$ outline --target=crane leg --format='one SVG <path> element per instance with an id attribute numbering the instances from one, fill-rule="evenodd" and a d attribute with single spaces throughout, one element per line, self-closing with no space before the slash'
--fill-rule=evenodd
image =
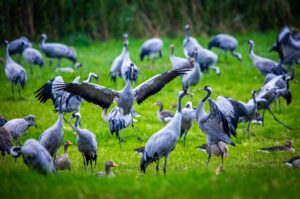
<path id="1" fill-rule="evenodd" d="M 49 62 L 49 66 L 52 67 L 52 59 L 50 59 Z"/>
<path id="2" fill-rule="evenodd" d="M 186 146 L 186 142 L 187 130 L 185 130 L 184 135 L 184 148 Z"/>
<path id="3" fill-rule="evenodd" d="M 165 156 L 164 167 L 164 176 L 166 176 L 167 170 L 167 165 L 168 155 Z"/>
<path id="4" fill-rule="evenodd" d="M 57 59 L 57 67 L 60 67 L 60 59 Z"/>
<path id="5" fill-rule="evenodd" d="M 142 142 L 142 140 L 138 134 L 134 126 L 133 117 L 132 115 L 132 122 L 131 120 L 132 128 L 133 128 L 135 133 L 137 137 L 137 140 L 140 142 Z M 133 116 L 133 113 L 132 114 Z"/>
<path id="6" fill-rule="evenodd" d="M 227 50 L 226 52 L 225 50 L 225 61 L 228 62 Z"/>
<path id="7" fill-rule="evenodd" d="M 265 109 L 263 109 L 262 120 L 262 126 L 264 126 L 264 119 Z"/>
<path id="8" fill-rule="evenodd" d="M 64 117 L 63 117 L 65 122 L 69 125 L 70 125 L 73 130 L 75 131 L 75 129 L 71 123 Z"/>
<path id="9" fill-rule="evenodd" d="M 90 161 L 91 174 L 93 174 L 93 168 L 91 160 Z"/>
<path id="10" fill-rule="evenodd" d="M 285 127 L 291 130 L 294 129 L 290 127 L 285 124 L 276 117 L 270 108 L 268 108 L 268 110 L 271 114 L 274 120 L 276 121 Z"/>
<path id="11" fill-rule="evenodd" d="M 20 99 L 21 97 L 21 90 L 20 86 L 21 88 L 20 84 L 17 85 L 18 89 L 18 94 Z"/>
<path id="12" fill-rule="evenodd" d="M 206 165 L 207 168 L 209 163 L 210 162 L 211 156 L 211 149 L 209 144 L 207 150 L 208 155 L 208 159 Z"/>
<path id="13" fill-rule="evenodd" d="M 86 170 L 86 160 L 84 155 L 82 155 L 83 157 L 84 170 L 85 172 Z"/>
<path id="14" fill-rule="evenodd" d="M 156 174 L 158 177 L 159 165 L 159 159 L 157 161 L 156 170 Z"/>

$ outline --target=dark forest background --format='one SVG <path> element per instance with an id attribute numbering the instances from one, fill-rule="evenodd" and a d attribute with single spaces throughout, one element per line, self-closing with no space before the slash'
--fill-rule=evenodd
<path id="1" fill-rule="evenodd" d="M 122 32 L 127 31 L 134 37 L 145 37 L 162 35 L 173 37 L 179 34 L 183 34 L 183 26 L 187 23 L 192 25 L 194 33 L 203 34 L 213 34 L 219 32 L 237 33 L 249 31 L 261 31 L 278 30 L 285 24 L 298 27 L 300 26 L 300 0 L 294 0 L 189 0 L 185 1 L 181 0 L 148 0 L 146 1 L 140 0 L 135 1 L 127 0 L 17 0 L 0 0 L 0 39 L 5 38 L 9 39 L 17 37 L 21 35 L 25 35 L 32 39 L 37 37 L 39 33 L 47 33 L 52 39 L 59 38 L 69 38 L 85 40 L 105 40 L 112 38 L 120 37 Z"/>

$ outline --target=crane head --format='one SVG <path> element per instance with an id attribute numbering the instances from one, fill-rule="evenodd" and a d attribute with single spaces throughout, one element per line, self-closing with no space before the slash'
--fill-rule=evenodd
<path id="1" fill-rule="evenodd" d="M 253 40 L 249 40 L 248 43 L 250 45 L 254 46 L 254 41 Z"/>
<path id="2" fill-rule="evenodd" d="M 42 39 L 47 39 L 47 35 L 44 33 L 39 36 L 41 40 Z"/>
<path id="3" fill-rule="evenodd" d="M 4 45 L 8 45 L 9 43 L 9 41 L 8 40 L 4 40 L 3 43 Z"/>
<path id="4" fill-rule="evenodd" d="M 189 24 L 186 24 L 185 26 L 185 30 L 190 30 L 191 28 Z"/>

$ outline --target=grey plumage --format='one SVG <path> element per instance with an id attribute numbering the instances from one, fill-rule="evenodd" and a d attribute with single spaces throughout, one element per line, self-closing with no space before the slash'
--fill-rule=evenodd
<path id="1" fill-rule="evenodd" d="M 140 168 L 143 173 L 145 173 L 148 165 L 153 162 L 157 162 L 156 168 L 156 172 L 158 175 L 159 165 L 159 160 L 163 157 L 165 158 L 164 167 L 164 174 L 166 175 L 167 164 L 167 160 L 171 152 L 175 147 L 180 135 L 181 122 L 182 114 L 181 101 L 183 97 L 186 93 L 182 91 L 180 91 L 178 95 L 178 104 L 177 111 L 175 115 L 169 123 L 163 128 L 151 136 L 147 142 L 145 148 L 143 155 L 141 159 Z"/>
<path id="2" fill-rule="evenodd" d="M 9 81 L 10 81 L 11 85 L 12 92 L 12 96 L 14 96 L 14 85 L 18 85 L 18 90 L 19 96 L 20 98 L 20 86 L 24 89 L 26 85 L 27 79 L 27 75 L 26 71 L 22 66 L 18 64 L 14 61 L 12 59 L 10 56 L 9 52 L 9 48 L 10 44 L 9 45 L 8 41 L 5 41 L 6 46 L 7 44 L 6 53 L 5 70 L 5 74 Z"/>
<path id="3" fill-rule="evenodd" d="M 235 51 L 238 46 L 238 42 L 233 36 L 225 34 L 219 34 L 215 36 L 209 41 L 208 48 L 209 50 L 214 47 L 217 48 L 221 49 L 221 50 L 225 51 L 225 55 L 227 59 L 227 51 L 230 51 L 232 56 L 238 59 L 238 61 L 242 61 L 242 55 L 239 53 L 238 53 Z"/>
<path id="4" fill-rule="evenodd" d="M 193 122 L 196 118 L 196 110 L 193 108 L 192 103 L 191 101 L 188 101 L 185 106 L 182 110 L 181 128 L 180 132 L 180 136 L 181 138 L 184 134 L 184 147 L 186 144 L 186 137 L 188 132 L 192 126 Z M 172 107 L 173 108 L 177 107 L 177 104 L 173 104 Z"/>
<path id="5" fill-rule="evenodd" d="M 121 68 L 123 60 L 123 59 L 125 52 L 127 49 L 128 42 L 127 41 L 127 35 L 125 32 L 123 35 L 123 48 L 121 54 L 114 59 L 110 69 L 110 74 L 111 80 L 115 83 L 115 87 L 116 85 L 117 77 L 121 77 Z"/>
<path id="6" fill-rule="evenodd" d="M 13 145 L 12 143 L 12 139 L 13 139 L 10 133 L 6 128 L 2 127 L 0 127 L 0 147 L 1 155 L 4 156 L 5 156 L 5 153 L 9 154 L 10 153 L 10 149 L 11 149 Z"/>
<path id="7" fill-rule="evenodd" d="M 28 48 L 25 48 L 22 54 L 24 59 L 27 61 L 30 66 L 30 70 L 31 74 L 33 73 L 32 70 L 32 65 L 39 65 L 41 68 L 44 64 L 44 63 L 42 55 L 39 51 L 31 47 L 26 47 Z"/>
<path id="8" fill-rule="evenodd" d="M 76 50 L 63 44 L 57 43 L 46 43 L 47 38 L 47 34 L 43 34 L 39 37 L 41 37 L 41 41 L 40 46 L 43 52 L 46 56 L 50 58 L 50 61 L 54 58 L 57 59 L 57 66 L 61 66 L 59 64 L 61 58 L 65 58 L 68 59 L 74 63 L 75 65 L 77 58 Z M 52 62 L 50 62 L 50 66 L 51 64 L 52 66 Z"/>
<path id="9" fill-rule="evenodd" d="M 175 47 L 172 43 L 172 45 L 170 45 L 170 59 L 173 69 L 175 69 L 187 67 L 193 67 L 194 60 L 190 59 L 183 58 L 174 56 L 174 51 Z"/>
<path id="10" fill-rule="evenodd" d="M 49 153 L 40 143 L 33 139 L 28 139 L 24 144 L 23 146 L 19 147 L 14 147 L 11 149 L 10 154 L 14 157 L 18 157 L 22 155 L 24 162 L 28 167 L 37 171 L 40 173 L 45 174 L 55 172 L 55 169 L 53 161 Z"/>
<path id="11" fill-rule="evenodd" d="M 220 70 L 218 67 L 214 66 L 218 59 L 218 57 L 216 54 L 209 50 L 204 48 L 199 44 L 195 38 L 191 37 L 191 32 L 190 34 L 191 29 L 192 28 L 188 25 L 185 26 L 186 33 L 186 37 L 183 42 L 185 56 L 188 57 L 193 57 L 194 55 L 195 50 L 197 50 L 198 53 L 196 62 L 198 62 L 201 68 L 201 71 L 207 71 L 209 68 L 215 70 L 217 75 L 220 75 Z"/>
<path id="12" fill-rule="evenodd" d="M 0 127 L 4 126 L 4 125 L 7 121 L 0 113 Z"/>
<path id="13" fill-rule="evenodd" d="M 196 61 L 194 61 L 193 64 L 193 69 L 182 76 L 182 89 L 185 91 L 187 91 L 189 87 L 196 86 L 198 84 L 201 79 L 202 76 L 200 67 L 198 62 Z M 198 52 L 199 51 L 195 50 L 194 55 L 194 60 L 198 60 Z"/>
<path id="14" fill-rule="evenodd" d="M 19 141 L 19 138 L 28 131 L 29 127 L 37 125 L 35 123 L 35 116 L 33 115 L 29 115 L 23 118 L 20 118 L 9 120 L 3 127 L 7 129 L 11 134 L 11 135 L 16 141 L 17 145 L 21 145 Z"/>
<path id="15" fill-rule="evenodd" d="M 131 65 L 131 70 L 128 75 L 129 77 L 125 86 L 121 91 L 117 91 L 98 85 L 94 84 L 80 83 L 62 84 L 57 86 L 57 90 L 64 90 L 68 92 L 72 93 L 81 97 L 89 102 L 95 103 L 105 109 L 109 108 L 115 98 L 118 98 L 117 109 L 112 110 L 109 116 L 105 116 L 106 119 L 112 116 L 114 117 L 109 121 L 113 121 L 113 124 L 109 122 L 110 129 L 112 133 L 115 132 L 120 142 L 119 131 L 120 130 L 127 127 L 131 123 L 133 127 L 132 119 L 133 120 L 133 107 L 134 99 L 136 99 L 137 103 L 140 104 L 150 96 L 158 92 L 167 84 L 179 75 L 183 74 L 190 70 L 190 68 L 186 68 L 171 70 L 161 74 L 155 76 L 144 82 L 134 89 L 133 89 L 131 85 L 131 81 L 133 80 L 134 67 L 135 66 Z M 131 120 L 124 125 L 124 121 L 128 121 L 128 118 L 131 118 Z"/>
<path id="16" fill-rule="evenodd" d="M 289 129 L 293 129 L 292 128 L 288 126 L 278 119 L 274 114 L 270 106 L 281 96 L 285 98 L 288 104 L 292 103 L 291 102 L 291 93 L 289 89 L 289 81 L 294 78 L 288 75 L 282 75 L 284 76 L 279 76 L 272 79 L 271 81 L 267 82 L 261 90 L 256 97 L 257 105 L 257 109 L 259 110 L 263 110 L 263 112 L 262 117 L 264 121 L 264 116 L 265 110 L 268 110 L 271 114 L 274 120 Z"/>
<path id="17" fill-rule="evenodd" d="M 16 39 L 10 42 L 9 45 L 8 50 L 11 55 L 15 54 L 19 54 L 21 55 L 24 49 L 27 47 L 31 46 L 31 44 L 29 40 L 24 36 L 21 37 Z"/>
<path id="18" fill-rule="evenodd" d="M 212 89 L 206 85 L 203 89 L 207 91 L 206 97 L 200 102 L 196 112 L 196 119 L 200 129 L 205 133 L 207 137 L 208 149 L 208 158 L 207 165 L 209 162 L 211 157 L 211 153 L 210 149 L 211 145 L 215 144 L 219 147 L 218 143 L 221 141 L 225 143 L 230 145 L 235 146 L 231 139 L 231 135 L 236 136 L 236 133 L 234 127 L 235 121 L 239 119 L 235 115 L 229 112 L 225 113 L 225 110 L 220 108 L 228 108 L 219 106 L 216 102 L 209 98 L 210 94 L 211 96 Z M 206 114 L 203 106 L 208 98 L 210 109 L 210 113 Z M 223 153 L 221 156 L 223 164 Z"/>
<path id="19" fill-rule="evenodd" d="M 39 140 L 40 144 L 47 149 L 51 156 L 52 156 L 55 158 L 57 152 L 62 143 L 63 139 L 64 132 L 63 129 L 63 118 L 64 118 L 62 110 L 60 104 L 60 110 L 57 121 L 50 127 L 47 129 L 40 135 Z"/>
<path id="20" fill-rule="evenodd" d="M 128 48 L 128 44 L 129 44 L 128 40 L 128 36 L 126 33 L 124 36 L 124 44 L 125 50 L 122 58 L 122 62 L 120 70 L 121 71 L 121 75 L 125 83 L 126 83 L 128 79 L 131 79 L 133 81 L 137 81 L 138 76 L 138 72 L 139 70 L 135 64 L 131 60 Z"/>
<path id="21" fill-rule="evenodd" d="M 261 57 L 255 54 L 253 49 L 254 47 L 254 42 L 251 40 L 248 41 L 250 47 L 249 51 L 249 55 L 253 63 L 262 75 L 266 76 L 267 75 L 271 73 L 277 74 L 278 75 L 285 74 L 286 72 L 286 71 L 282 66 L 278 64 L 274 61 L 273 60 Z"/>
<path id="22" fill-rule="evenodd" d="M 159 38 L 153 38 L 146 40 L 142 45 L 142 46 L 140 50 L 140 60 L 143 61 L 145 56 L 149 57 L 149 55 L 152 59 L 152 65 L 156 64 L 155 63 L 155 60 L 157 56 L 157 53 L 160 58 L 162 57 L 162 53 L 163 41 Z"/>
<path id="23" fill-rule="evenodd" d="M 270 50 L 270 51 L 274 51 L 278 52 L 280 59 L 279 64 L 282 64 L 293 65 L 298 62 L 298 60 L 300 56 L 300 33 L 296 30 L 291 30 L 289 27 L 285 26 L 279 33 L 276 39 L 276 41 Z"/>
<path id="24" fill-rule="evenodd" d="M 93 168 L 92 164 L 94 160 L 94 162 L 96 167 L 97 160 L 97 156 L 98 150 L 96 136 L 90 131 L 86 129 L 82 129 L 77 125 L 79 125 L 80 117 L 81 117 L 79 112 L 77 112 L 73 114 L 73 117 L 76 117 L 76 119 L 74 127 L 77 134 L 77 146 L 80 153 L 82 154 L 84 163 L 84 170 L 90 163 L 91 170 L 93 173 Z"/>

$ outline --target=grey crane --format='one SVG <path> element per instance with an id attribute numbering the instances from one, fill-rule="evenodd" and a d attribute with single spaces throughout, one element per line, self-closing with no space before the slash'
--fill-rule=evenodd
<path id="1" fill-rule="evenodd" d="M 60 109 L 57 121 L 50 127 L 43 132 L 40 136 L 39 139 L 40 144 L 47 149 L 51 156 L 55 158 L 54 159 L 56 158 L 56 154 L 63 140 L 64 133 L 63 128 L 63 123 L 64 115 L 63 117 L 62 106 L 60 102 Z M 59 100 L 61 101 L 61 97 Z"/>
<path id="2" fill-rule="evenodd" d="M 285 74 L 286 72 L 286 71 L 282 66 L 278 64 L 274 61 L 273 60 L 261 57 L 255 54 L 253 48 L 254 50 L 254 45 L 255 45 L 253 40 L 249 40 L 248 42 L 250 47 L 249 50 L 249 55 L 253 63 L 261 74 L 265 76 L 271 73 L 277 74 L 278 75 Z"/>
<path id="3" fill-rule="evenodd" d="M 42 55 L 38 50 L 33 48 L 30 46 L 29 46 L 24 49 L 22 54 L 24 59 L 27 61 L 30 66 L 30 71 L 32 76 L 33 72 L 32 65 L 39 65 L 41 68 L 44 64 L 44 63 Z"/>
<path id="4" fill-rule="evenodd" d="M 257 105 L 257 109 L 260 110 L 264 110 L 262 116 L 264 122 L 264 116 L 265 110 L 268 110 L 271 114 L 274 120 L 289 129 L 293 129 L 292 128 L 288 126 L 278 119 L 274 114 L 270 106 L 273 103 L 281 96 L 285 98 L 288 105 L 289 104 L 291 103 L 291 93 L 289 89 L 289 82 L 292 78 L 292 76 L 286 75 L 282 75 L 284 76 L 279 77 L 279 79 L 276 78 L 277 81 L 274 81 L 274 84 L 270 84 L 270 86 L 267 82 L 266 86 L 268 85 L 271 87 L 261 90 L 256 97 Z M 282 83 L 280 80 L 281 77 L 285 79 L 285 85 L 286 86 L 282 87 Z M 271 80 L 270 83 L 272 83 Z M 276 83 L 276 82 L 277 82 L 277 86 Z"/>
<path id="5" fill-rule="evenodd" d="M 278 52 L 280 59 L 279 64 L 286 64 L 292 66 L 296 63 L 299 63 L 298 60 L 300 56 L 300 33 L 296 30 L 290 29 L 289 27 L 285 26 L 279 33 L 276 39 L 275 43 L 270 50 L 271 51 L 269 52 L 274 51 Z"/>
<path id="6" fill-rule="evenodd" d="M 236 136 L 235 128 L 236 128 L 238 120 L 238 116 L 235 111 L 233 111 L 231 106 L 224 99 L 223 101 L 224 97 L 219 98 L 217 103 L 209 98 L 213 90 L 208 86 L 204 86 L 203 90 L 207 91 L 207 95 L 203 98 L 198 107 L 196 113 L 196 118 L 199 128 L 206 134 L 208 147 L 208 157 L 207 166 L 209 162 L 211 157 L 211 145 L 215 144 L 220 147 L 218 144 L 221 141 L 225 143 L 230 145 L 235 146 L 231 139 L 231 135 Z M 210 109 L 210 114 L 205 113 L 203 105 L 208 98 Z M 224 154 L 222 152 L 221 156 L 222 160 L 223 165 L 223 158 Z"/>
<path id="7" fill-rule="evenodd" d="M 294 79 L 294 77 L 290 75 L 276 75 L 270 74 L 266 76 L 266 80 L 263 86 L 260 90 L 259 93 L 261 93 L 265 92 L 269 90 L 275 89 L 278 91 L 280 91 L 277 89 L 282 89 L 280 92 L 277 92 L 278 96 L 276 98 L 274 102 L 275 104 L 275 109 L 276 107 L 276 102 L 278 98 L 279 104 L 279 111 L 281 107 L 281 103 L 280 98 L 281 97 L 285 98 L 287 104 L 290 104 L 292 100 L 292 95 L 289 89 L 289 81 Z"/>
<path id="8" fill-rule="evenodd" d="M 57 65 L 59 68 L 60 64 L 60 59 L 63 58 L 69 59 L 74 64 L 76 63 L 77 57 L 76 50 L 63 44 L 57 43 L 46 43 L 47 37 L 47 35 L 46 34 L 42 34 L 40 35 L 41 41 L 40 46 L 43 52 L 46 56 L 50 58 L 50 66 L 52 66 L 52 60 L 53 58 L 57 59 Z"/>
<path id="9" fill-rule="evenodd" d="M 143 61 L 145 56 L 149 57 L 149 55 L 152 59 L 152 63 L 153 67 L 155 64 L 155 60 L 159 55 L 160 59 L 162 57 L 162 53 L 163 41 L 159 38 L 155 37 L 147 40 L 143 43 L 141 48 L 140 51 L 140 60 Z"/>
<path id="10" fill-rule="evenodd" d="M 184 134 L 184 147 L 186 144 L 186 137 L 188 132 L 192 126 L 192 124 L 196 117 L 196 110 L 193 108 L 192 103 L 191 101 L 188 101 L 185 106 L 182 110 L 182 117 L 181 124 L 180 139 Z M 172 107 L 173 108 L 177 107 L 177 104 L 173 104 Z"/>
<path id="11" fill-rule="evenodd" d="M 0 127 L 4 126 L 4 125 L 7 121 L 0 113 Z"/>
<path id="12" fill-rule="evenodd" d="M 167 110 L 163 110 L 163 104 L 160 100 L 158 101 L 153 105 L 155 105 L 159 106 L 159 110 L 157 112 L 157 116 L 159 120 L 163 123 L 167 123 L 167 122 L 171 121 L 171 120 L 174 116 L 174 115 L 171 111 Z"/>
<path id="13" fill-rule="evenodd" d="M 127 50 L 128 41 L 127 40 L 127 35 L 125 32 L 123 35 L 123 48 L 121 54 L 114 59 L 110 69 L 110 75 L 111 79 L 115 84 L 115 88 L 117 85 L 117 77 L 121 77 L 121 68 L 123 60 L 124 55 L 126 50 Z"/>
<path id="14" fill-rule="evenodd" d="M 59 106 L 60 102 L 57 100 L 60 95 L 62 98 L 62 109 L 64 113 L 73 112 L 79 112 L 80 110 L 80 106 L 82 102 L 82 98 L 76 95 L 67 92 L 54 90 L 54 87 L 59 84 L 64 82 L 61 76 L 58 76 L 51 80 L 50 80 L 39 89 L 35 91 L 36 97 L 40 102 L 45 103 L 48 99 L 52 99 L 53 103 L 55 107 L 55 111 L 59 111 Z M 98 80 L 98 75 L 92 72 L 91 72 L 86 80 L 82 82 L 87 83 L 91 82 L 92 78 Z M 78 83 L 81 76 L 77 76 L 73 81 L 73 83 Z"/>
<path id="15" fill-rule="evenodd" d="M 183 97 L 187 94 L 190 94 L 183 91 L 178 92 L 178 100 L 177 111 L 175 115 L 169 123 L 163 128 L 151 136 L 147 142 L 142 156 L 140 164 L 140 168 L 143 173 L 146 173 L 146 169 L 149 164 L 153 162 L 157 162 L 156 169 L 156 173 L 158 176 L 159 166 L 159 162 L 162 157 L 166 158 L 165 159 L 164 164 L 164 175 L 166 175 L 167 169 L 167 161 L 170 154 L 174 149 L 180 136 L 180 132 L 181 124 L 182 113 L 181 102 Z"/>
<path id="16" fill-rule="evenodd" d="M 18 118 L 10 120 L 6 123 L 5 124 L 3 127 L 7 129 L 11 134 L 11 135 L 15 140 L 17 145 L 21 145 L 20 141 L 19 143 L 19 138 L 28 131 L 29 127 L 34 126 L 36 126 L 35 121 L 35 116 L 33 115 L 29 115 L 23 118 Z"/>
<path id="17" fill-rule="evenodd" d="M 183 74 L 190 70 L 190 68 L 186 68 L 171 70 L 161 74 L 155 76 L 144 82 L 134 89 L 132 88 L 131 83 L 134 79 L 134 66 L 135 65 L 131 64 L 131 70 L 128 75 L 129 78 L 124 88 L 120 91 L 116 91 L 96 84 L 78 83 L 61 84 L 60 86 L 57 86 L 57 90 L 64 90 L 71 93 L 79 96 L 86 100 L 86 101 L 91 102 L 100 106 L 104 109 L 108 109 L 112 103 L 114 99 L 118 99 L 117 107 L 112 110 L 107 117 L 111 133 L 116 133 L 116 135 L 119 139 L 119 143 L 121 140 L 119 135 L 119 131 L 127 127 L 131 124 L 134 129 L 133 121 L 133 109 L 134 99 L 136 99 L 137 103 L 140 104 L 150 96 L 158 92 L 167 84 L 179 75 Z M 137 135 L 139 140 L 140 140 L 139 136 Z"/>
<path id="18" fill-rule="evenodd" d="M 129 45 L 128 39 L 128 35 L 126 34 L 124 34 L 124 45 L 125 49 L 122 60 L 121 69 L 121 75 L 125 83 L 126 83 L 129 78 L 130 78 L 134 81 L 137 81 L 138 76 L 138 72 L 139 70 L 137 67 L 131 60 L 128 48 L 128 43 Z M 130 74 L 133 77 L 129 77 Z"/>
<path id="19" fill-rule="evenodd" d="M 170 59 L 173 69 L 188 67 L 192 67 L 194 64 L 194 60 L 190 59 L 183 58 L 174 56 L 174 51 L 175 47 L 172 43 L 170 46 Z"/>
<path id="20" fill-rule="evenodd" d="M 10 45 L 8 41 L 7 40 L 3 42 L 7 45 L 6 52 L 5 73 L 6 77 L 7 77 L 11 84 L 12 97 L 13 96 L 14 98 L 14 85 L 18 85 L 18 90 L 19 96 L 20 98 L 20 86 L 24 89 L 26 85 L 27 79 L 27 74 L 25 69 L 20 65 L 15 62 L 14 61 L 10 56 L 9 51 L 9 47 Z"/>
<path id="21" fill-rule="evenodd" d="M 28 167 L 37 171 L 42 174 L 52 173 L 55 172 L 55 169 L 53 161 L 48 151 L 38 142 L 34 139 L 28 139 L 24 144 L 23 146 L 11 148 L 10 154 L 14 157 L 18 157 L 22 155 L 24 162 Z"/>
<path id="22" fill-rule="evenodd" d="M 94 162 L 96 167 L 97 159 L 98 148 L 97 145 L 97 140 L 95 134 L 90 131 L 86 129 L 81 129 L 78 125 L 80 121 L 81 117 L 80 113 L 78 112 L 75 113 L 73 113 L 73 117 L 76 117 L 74 128 L 77 134 L 77 146 L 79 151 L 82 155 L 84 164 L 84 168 L 86 171 L 86 167 L 90 164 L 91 171 L 93 174 L 93 168 L 92 164 L 94 160 Z"/>
<path id="23" fill-rule="evenodd" d="M 185 26 L 186 36 L 183 42 L 184 53 L 186 57 L 193 57 L 195 49 L 203 48 L 198 42 L 196 39 L 191 36 L 191 29 L 190 25 L 186 24 L 188 25 Z"/>
<path id="24" fill-rule="evenodd" d="M 54 163 L 55 165 L 56 170 L 64 170 L 69 169 L 67 170 L 71 171 L 71 161 L 68 154 L 68 147 L 73 144 L 72 142 L 68 140 L 68 141 L 65 142 L 64 147 L 64 154 L 56 158 Z"/>
<path id="25" fill-rule="evenodd" d="M 12 139 L 13 139 L 10 133 L 6 128 L 2 127 L 0 127 L 0 148 L 1 154 L 4 158 L 6 152 L 8 154 L 10 153 L 10 149 L 11 149 L 13 145 L 12 143 Z"/>
<path id="26" fill-rule="evenodd" d="M 208 48 L 209 50 L 214 47 L 222 50 L 225 51 L 225 58 L 227 61 L 227 51 L 230 51 L 232 56 L 236 58 L 237 59 L 241 62 L 242 60 L 242 55 L 239 53 L 238 53 L 235 51 L 238 46 L 238 41 L 233 36 L 225 34 L 219 34 L 215 36 L 209 41 Z"/>
<path id="27" fill-rule="evenodd" d="M 193 69 L 182 76 L 182 89 L 186 91 L 193 86 L 196 86 L 199 82 L 200 81 L 202 76 L 200 67 L 198 62 L 196 61 L 195 61 L 193 65 Z M 194 60 L 199 60 L 198 59 L 198 50 L 196 49 L 194 53 Z"/>
<path id="28" fill-rule="evenodd" d="M 10 42 L 9 45 L 8 52 L 9 50 L 10 55 L 17 54 L 19 54 L 20 55 L 19 58 L 19 62 L 20 64 L 21 55 L 22 53 L 24 49 L 30 46 L 31 46 L 31 44 L 27 37 L 23 36 L 20 37 Z"/>
<path id="29" fill-rule="evenodd" d="M 286 162 L 285 161 L 285 165 L 289 166 L 287 167 L 296 168 L 300 168 L 300 156 L 296 156 L 292 158 Z"/>
<path id="30" fill-rule="evenodd" d="M 220 69 L 214 64 L 217 62 L 218 58 L 218 56 L 213 52 L 209 50 L 202 47 L 195 38 L 191 37 L 191 32 L 190 34 L 191 27 L 188 25 L 186 25 L 185 28 L 186 32 L 186 36 L 183 42 L 184 52 L 185 56 L 188 57 L 193 57 L 194 55 L 195 50 L 197 50 L 198 54 L 198 59 L 196 60 L 199 64 L 201 68 L 201 71 L 206 71 L 210 68 L 214 70 L 215 70 L 216 74 L 219 75 L 220 75 Z"/>

